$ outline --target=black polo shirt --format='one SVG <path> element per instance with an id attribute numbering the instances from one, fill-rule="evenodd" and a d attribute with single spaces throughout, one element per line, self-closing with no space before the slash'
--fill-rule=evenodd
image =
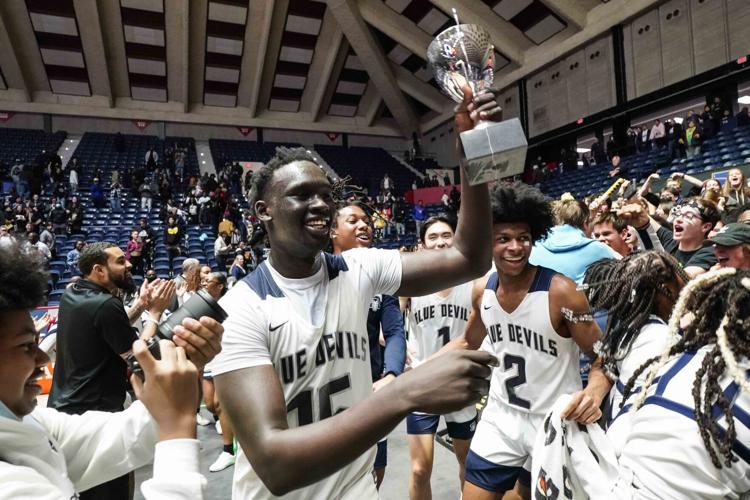
<path id="1" fill-rule="evenodd" d="M 96 410 L 113 412 L 122 411 L 126 392 L 127 365 L 119 354 L 129 351 L 137 337 L 130 325 L 123 303 L 104 288 L 83 278 L 67 289 L 61 298 L 58 317 L 57 354 L 52 387 L 48 401 L 48 406 L 67 413 L 79 414 L 89 410 Z"/>

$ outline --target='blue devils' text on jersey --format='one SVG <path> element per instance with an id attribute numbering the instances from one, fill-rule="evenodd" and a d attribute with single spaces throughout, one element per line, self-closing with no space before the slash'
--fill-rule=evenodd
<path id="1" fill-rule="evenodd" d="M 301 426 L 324 419 L 363 400 L 373 392 L 366 321 L 372 297 L 377 294 L 393 294 L 401 284 L 401 263 L 398 251 L 354 249 L 337 256 L 321 254 L 322 266 L 312 277 L 295 280 L 281 277 L 266 261 L 231 290 L 220 302 L 230 316 L 225 322 L 222 351 L 211 364 L 214 375 L 260 365 L 272 365 L 278 376 L 287 406 L 288 422 L 291 427 Z M 375 448 L 350 464 L 322 481 L 288 494 L 283 498 L 304 499 L 332 498 L 365 500 L 378 497 L 370 474 L 375 452 Z M 235 467 L 233 498 L 275 499 L 254 472 L 245 454 L 240 449 Z M 314 324 L 316 313 L 320 320 L 319 326 Z"/>
<path id="2" fill-rule="evenodd" d="M 490 402 L 500 402 L 520 411 L 531 413 L 546 413 L 561 394 L 573 393 L 581 389 L 581 380 L 579 372 L 578 347 L 572 339 L 561 337 L 552 326 L 549 309 L 549 288 L 555 271 L 539 266 L 527 295 L 513 312 L 509 313 L 503 310 L 498 301 L 496 293 L 499 282 L 497 273 L 490 274 L 482 299 L 480 314 L 494 353 L 500 361 L 500 366 L 493 370 L 490 392 Z"/>

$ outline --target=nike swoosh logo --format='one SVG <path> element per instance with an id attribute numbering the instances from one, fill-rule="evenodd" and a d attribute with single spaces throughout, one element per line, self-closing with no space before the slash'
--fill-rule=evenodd
<path id="1" fill-rule="evenodd" d="M 288 320 L 274 327 L 269 325 L 269 331 L 271 331 L 271 332 L 276 330 L 288 322 Z"/>
<path id="2" fill-rule="evenodd" d="M 492 308 L 491 304 L 490 306 L 483 306 L 484 310 L 488 310 Z"/>

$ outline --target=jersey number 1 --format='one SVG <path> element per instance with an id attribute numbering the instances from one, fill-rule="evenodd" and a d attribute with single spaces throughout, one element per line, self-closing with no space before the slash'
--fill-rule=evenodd
<path id="1" fill-rule="evenodd" d="M 526 409 L 530 409 L 530 402 L 517 396 L 515 390 L 517 387 L 526 383 L 525 363 L 525 359 L 519 356 L 508 354 L 506 354 L 503 359 L 504 370 L 507 371 L 511 369 L 515 366 L 517 369 L 517 374 L 514 376 L 506 379 L 505 384 L 509 403 Z"/>
<path id="2" fill-rule="evenodd" d="M 337 378 L 332 380 L 317 390 L 318 394 L 318 398 L 319 416 L 318 421 L 331 417 L 334 413 L 332 409 L 332 397 L 336 394 L 345 391 L 351 387 L 349 374 Z M 312 388 L 298 393 L 287 405 L 287 412 L 288 414 L 295 410 L 298 410 L 298 425 L 301 426 L 310 424 L 314 421 L 313 416 L 313 402 L 312 398 L 313 392 Z M 347 408 L 338 408 L 335 413 L 338 413 Z"/>
<path id="3" fill-rule="evenodd" d="M 450 340 L 450 328 L 448 327 L 443 327 L 438 330 L 437 334 L 439 338 L 442 338 L 442 345 L 445 346 Z"/>

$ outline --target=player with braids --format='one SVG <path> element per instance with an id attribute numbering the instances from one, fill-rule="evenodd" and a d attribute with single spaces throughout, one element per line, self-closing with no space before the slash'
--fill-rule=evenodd
<path id="1" fill-rule="evenodd" d="M 615 388 L 611 393 L 612 408 L 619 409 L 624 388 L 622 381 L 631 381 L 632 374 L 643 362 L 662 352 L 668 343 L 669 333 L 667 323 L 680 291 L 688 279 L 677 260 L 663 252 L 649 251 L 631 255 L 619 261 L 598 262 L 586 279 L 589 302 L 594 310 L 610 311 L 602 339 L 597 345 L 597 350 L 603 370 L 615 384 Z"/>
<path id="2" fill-rule="evenodd" d="M 669 324 L 676 329 L 682 319 L 682 336 L 660 356 L 650 358 L 633 375 L 624 394 L 627 403 L 607 433 L 618 452 L 621 478 L 632 474 L 631 484 L 637 484 L 642 497 L 698 499 L 738 498 L 750 492 L 750 382 L 750 272 L 726 269 L 709 273 L 685 287 Z M 649 369 L 647 384 L 635 389 L 632 382 Z"/>

